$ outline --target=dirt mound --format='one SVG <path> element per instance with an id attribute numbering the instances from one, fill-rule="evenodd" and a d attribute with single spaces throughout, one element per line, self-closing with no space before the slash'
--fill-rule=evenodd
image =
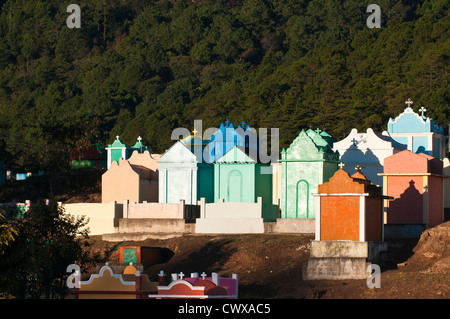
<path id="1" fill-rule="evenodd" d="M 406 247 L 409 251 L 413 250 L 414 256 L 403 254 L 404 246 L 399 247 L 397 261 L 399 268 L 381 268 L 381 289 L 369 288 L 364 280 L 342 280 L 304 281 L 301 274 L 302 264 L 308 260 L 312 236 L 268 234 L 222 235 L 189 235 L 167 239 L 150 239 L 140 242 L 123 242 L 115 243 L 102 241 L 100 237 L 94 236 L 92 250 L 99 252 L 107 252 L 107 261 L 118 262 L 118 251 L 120 246 L 138 245 L 164 248 L 164 259 L 162 263 L 148 267 L 145 271 L 154 280 L 158 280 L 157 275 L 161 269 L 168 274 L 175 272 L 218 272 L 224 276 L 231 276 L 232 272 L 239 275 L 239 298 L 275 298 L 366 299 L 450 299 L 450 251 L 448 247 L 450 235 L 450 221 L 425 231 L 417 244 Z"/>
<path id="2" fill-rule="evenodd" d="M 417 245 L 413 250 L 414 254 L 407 262 L 408 266 L 417 270 L 418 271 L 428 273 L 450 273 L 450 222 L 447 222 L 425 230 L 422 234 Z"/>

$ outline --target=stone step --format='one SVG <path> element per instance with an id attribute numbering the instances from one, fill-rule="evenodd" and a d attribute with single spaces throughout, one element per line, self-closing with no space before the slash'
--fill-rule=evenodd
<path id="1" fill-rule="evenodd" d="M 367 279 L 371 274 L 371 270 L 369 267 L 369 273 L 366 268 L 372 264 L 370 262 L 366 262 L 366 258 L 329 258 L 310 258 L 307 262 L 303 264 L 302 271 L 304 281 L 305 280 L 336 280 L 359 279 Z"/>

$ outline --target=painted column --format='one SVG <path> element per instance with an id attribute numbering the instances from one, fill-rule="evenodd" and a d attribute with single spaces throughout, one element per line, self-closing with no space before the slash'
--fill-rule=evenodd
<path id="1" fill-rule="evenodd" d="M 315 240 L 320 240 L 321 236 L 320 232 L 321 214 L 320 215 L 321 209 L 321 197 L 317 195 L 315 197 L 315 206 L 316 210 L 315 219 Z"/>
<path id="2" fill-rule="evenodd" d="M 366 207 L 366 200 L 364 195 L 360 195 L 359 198 L 360 199 L 359 204 L 359 241 L 365 241 L 365 229 L 366 225 L 365 221 Z"/>

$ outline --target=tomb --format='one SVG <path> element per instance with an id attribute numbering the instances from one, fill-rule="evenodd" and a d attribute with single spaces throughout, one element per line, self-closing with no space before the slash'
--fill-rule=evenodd
<path id="1" fill-rule="evenodd" d="M 141 274 L 135 267 L 131 266 L 127 267 L 122 274 L 114 273 L 114 272 L 107 262 L 106 265 L 102 267 L 98 273 L 90 275 L 89 279 L 82 282 L 80 274 L 75 274 L 75 288 L 74 288 L 68 292 L 76 299 L 147 299 L 149 294 L 154 293 L 157 291 L 158 282 L 151 282 L 147 274 Z"/>
<path id="2" fill-rule="evenodd" d="M 108 203 L 112 201 L 122 202 L 125 200 L 138 203 L 146 201 L 151 202 L 156 202 L 158 198 L 158 175 L 156 169 L 151 169 L 152 166 L 148 167 L 141 165 L 143 161 L 137 161 L 138 164 L 133 164 L 133 160 L 128 160 L 120 159 L 119 162 L 114 161 L 106 172 L 102 176 L 102 203 Z M 152 158 L 147 150 L 144 154 L 135 154 L 136 157 L 148 157 L 149 162 L 155 162 L 153 167 L 157 166 L 157 161 Z"/>
<path id="3" fill-rule="evenodd" d="M 259 162 L 257 157 L 253 157 L 252 154 L 246 153 L 245 149 L 241 147 L 235 146 L 214 162 L 214 202 L 219 202 L 220 198 L 227 202 L 250 203 L 255 203 L 260 196 L 263 202 L 263 217 L 270 219 L 272 211 L 272 181 L 271 166 L 268 164 L 263 164 Z"/>
<path id="4" fill-rule="evenodd" d="M 315 239 L 311 243 L 310 258 L 303 268 L 303 279 L 308 280 L 331 279 L 365 279 L 371 274 L 367 269 L 371 262 L 379 259 L 381 253 L 387 249 L 383 234 L 383 203 L 382 188 L 373 184 L 363 175 L 358 166 L 355 173 L 351 176 L 341 167 L 328 181 L 318 186 L 318 191 L 316 195 Z"/>
<path id="5" fill-rule="evenodd" d="M 354 171 L 356 166 L 360 166 L 362 173 L 373 183 L 380 186 L 382 185 L 382 177 L 378 176 L 378 174 L 383 172 L 383 164 L 385 158 L 406 149 L 405 145 L 399 143 L 389 136 L 387 132 L 383 132 L 381 135 L 375 134 L 371 128 L 368 128 L 365 133 L 360 133 L 357 129 L 353 128 L 347 137 L 340 141 L 333 144 L 333 150 L 339 152 L 340 156 L 340 161 L 345 164 L 344 168 L 350 175 Z"/>
<path id="6" fill-rule="evenodd" d="M 159 275 L 160 277 L 160 284 L 157 286 L 158 294 L 151 294 L 147 297 L 158 299 L 238 299 L 238 278 L 237 274 L 233 274 L 231 278 L 220 277 L 218 273 L 214 273 L 210 276 L 207 276 L 204 272 L 200 275 L 197 273 L 192 273 L 190 277 L 186 277 L 182 272 L 171 274 L 171 281 L 169 285 L 165 285 L 165 275 L 162 270 Z"/>
<path id="7" fill-rule="evenodd" d="M 158 168 L 159 174 L 159 203 L 177 203 L 183 199 L 187 205 L 196 205 L 197 201 L 203 196 L 207 202 L 213 202 L 214 194 L 214 169 L 213 164 L 205 163 L 201 157 L 197 157 L 190 149 L 180 141 L 176 141 L 165 153 L 161 155 Z"/>
<path id="8" fill-rule="evenodd" d="M 214 203 L 206 203 L 203 199 L 199 201 L 200 209 L 200 217 L 196 221 L 196 233 L 264 233 L 264 222 L 274 222 L 278 215 L 279 207 L 272 204 L 272 182 L 271 165 L 259 163 L 258 159 L 247 153 L 243 147 L 235 146 L 214 162 Z"/>
<path id="9" fill-rule="evenodd" d="M 207 162 L 212 163 L 221 157 L 235 146 L 242 147 L 248 151 L 251 150 L 252 154 L 256 154 L 258 151 L 258 140 L 256 132 L 247 124 L 243 122 L 235 129 L 234 124 L 227 120 L 220 125 L 218 129 L 210 138 L 208 142 L 207 151 L 208 155 L 205 159 Z"/>
<path id="10" fill-rule="evenodd" d="M 138 151 L 140 154 L 144 151 L 149 150 L 147 146 L 143 145 L 141 136 L 139 136 L 135 145 L 131 147 L 127 147 L 127 145 L 122 142 L 119 138 L 119 136 L 116 136 L 116 140 L 111 144 L 110 144 L 105 148 L 107 152 L 107 168 L 108 170 L 114 161 L 118 162 L 122 159 L 126 160 L 131 156 L 134 151 Z"/>
<path id="11" fill-rule="evenodd" d="M 363 241 L 383 241 L 383 207 L 382 188 L 373 184 L 362 174 L 358 166 L 355 173 L 351 177 L 342 167 L 337 171 L 329 181 L 318 186 L 318 192 L 315 196 L 316 206 L 316 227 L 315 236 L 316 240 L 340 240 Z"/>
<path id="12" fill-rule="evenodd" d="M 419 109 L 420 115 L 413 110 L 411 106 L 414 102 L 409 99 L 404 103 L 408 105 L 401 114 L 394 119 L 390 118 L 387 127 L 387 131 L 392 138 L 398 142 L 407 146 L 407 150 L 416 153 L 424 153 L 439 159 L 443 159 L 445 156 L 445 145 L 446 139 L 442 128 L 434 123 L 433 119 L 432 119 L 423 115 L 426 110 L 423 106 Z"/>
<path id="13" fill-rule="evenodd" d="M 386 230 L 393 233 L 388 233 L 389 237 L 396 236 L 404 237 L 400 234 L 395 234 L 395 229 L 400 230 L 403 232 L 407 229 L 418 229 L 414 237 L 419 235 L 424 228 L 433 227 L 443 222 L 444 214 L 444 187 L 443 162 L 440 160 L 429 155 L 421 153 L 417 154 L 406 150 L 389 157 L 385 159 L 384 173 L 380 174 L 383 179 L 383 193 L 393 198 L 393 200 L 385 200 L 385 226 Z M 410 225 L 408 228 L 404 225 Z"/>
<path id="14" fill-rule="evenodd" d="M 81 152 L 75 149 L 70 155 L 70 165 L 71 169 L 84 168 L 86 167 L 91 168 L 103 169 L 107 167 L 107 155 L 103 146 L 98 143 L 91 147 L 86 150 Z"/>
<path id="15" fill-rule="evenodd" d="M 338 153 L 332 150 L 332 144 L 334 140 L 329 134 L 324 131 L 310 129 L 306 131 L 302 130 L 286 151 L 282 149 L 280 162 L 281 164 L 281 218 L 277 219 L 276 232 L 293 232 L 314 233 L 315 202 L 312 194 L 317 192 L 318 185 L 329 180 L 338 167 L 339 159 Z"/>
<path id="16" fill-rule="evenodd" d="M 153 265 L 158 264 L 162 262 L 162 247 L 132 246 L 120 246 L 119 249 L 119 263 L 123 263 L 127 264 L 131 262 L 131 263 L 135 264 L 137 263 L 141 263 L 145 266 Z"/>

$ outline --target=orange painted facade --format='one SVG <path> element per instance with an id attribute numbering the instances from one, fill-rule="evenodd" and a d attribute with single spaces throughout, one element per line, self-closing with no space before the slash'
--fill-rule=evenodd
<path id="1" fill-rule="evenodd" d="M 321 223 L 321 240 L 348 240 L 359 241 L 359 197 L 355 196 L 343 197 L 334 196 L 332 197 L 325 197 L 321 198 Z"/>
<path id="2" fill-rule="evenodd" d="M 383 188 L 384 194 L 393 197 L 393 200 L 385 201 L 386 212 L 385 223 L 390 224 L 423 224 L 427 227 L 432 227 L 442 223 L 443 219 L 444 209 L 443 186 L 444 188 L 443 162 L 431 156 L 422 153 L 418 154 L 406 150 L 386 158 L 384 164 L 383 180 Z"/>
<path id="3" fill-rule="evenodd" d="M 316 240 L 340 240 L 363 241 L 383 241 L 383 229 L 382 216 L 383 200 L 381 187 L 376 186 L 366 179 L 359 169 L 351 176 L 344 170 L 340 168 L 328 182 L 318 186 L 318 200 L 320 201 L 316 215 L 316 220 L 320 225 L 316 227 Z"/>

